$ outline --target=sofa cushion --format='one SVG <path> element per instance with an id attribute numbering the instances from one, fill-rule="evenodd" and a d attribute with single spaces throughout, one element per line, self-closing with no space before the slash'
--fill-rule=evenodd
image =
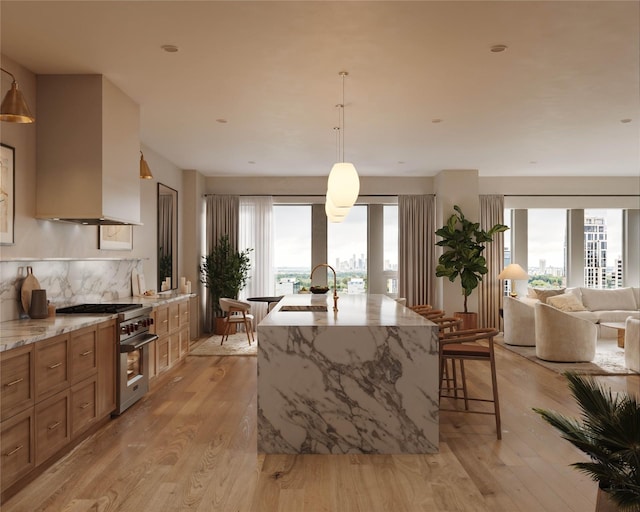
<path id="1" fill-rule="evenodd" d="M 598 323 L 599 319 L 597 313 L 592 312 L 587 310 L 583 311 L 571 312 L 567 312 L 568 315 L 574 316 L 582 319 L 587 320 L 593 323 Z"/>
<path id="2" fill-rule="evenodd" d="M 585 311 L 586 309 L 580 300 L 574 294 L 570 293 L 563 294 L 552 296 L 547 298 L 547 304 L 566 312 Z"/>
<path id="3" fill-rule="evenodd" d="M 537 297 L 542 303 L 546 303 L 547 299 L 552 296 L 560 295 L 565 293 L 565 287 L 560 289 L 534 289 Z"/>
<path id="4" fill-rule="evenodd" d="M 636 312 L 625 310 L 611 310 L 607 311 L 595 311 L 594 313 L 597 317 L 599 323 L 608 322 L 623 322 L 629 317 L 640 318 L 640 312 Z"/>
<path id="5" fill-rule="evenodd" d="M 632 311 L 637 309 L 635 298 L 631 288 L 609 289 L 599 289 L 581 288 L 582 301 L 585 307 L 591 311 L 596 311 L 627 310 Z"/>
<path id="6" fill-rule="evenodd" d="M 640 309 L 640 287 L 632 287 L 632 289 L 634 296 L 636 304 L 636 308 L 639 309 Z"/>

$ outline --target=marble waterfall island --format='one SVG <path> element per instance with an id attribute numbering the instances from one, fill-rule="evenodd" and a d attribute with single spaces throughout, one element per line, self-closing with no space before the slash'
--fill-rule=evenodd
<path id="1" fill-rule="evenodd" d="M 438 451 L 439 431 L 438 394 L 438 326 L 383 295 L 348 295 L 340 297 L 337 312 L 333 312 L 333 298 L 329 295 L 289 295 L 284 297 L 258 326 L 258 451 L 264 453 L 313 453 L 334 454 L 357 453 L 432 453 Z"/>

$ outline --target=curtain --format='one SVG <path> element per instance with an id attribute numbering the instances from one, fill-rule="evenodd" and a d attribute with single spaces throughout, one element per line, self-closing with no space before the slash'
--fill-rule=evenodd
<path id="1" fill-rule="evenodd" d="M 223 235 L 228 235 L 231 246 L 237 249 L 238 245 L 238 225 L 239 199 L 237 196 L 215 195 L 210 195 L 206 197 L 206 242 L 207 254 L 211 251 L 219 239 Z M 204 295 L 205 309 L 205 313 L 204 326 L 206 332 L 213 332 L 213 309 L 210 300 L 209 293 L 205 291 Z"/>
<path id="2" fill-rule="evenodd" d="M 406 298 L 407 305 L 426 304 L 432 304 L 435 296 L 435 195 L 407 195 L 398 197 L 399 278 L 398 289 L 398 296 Z"/>
<path id="3" fill-rule="evenodd" d="M 253 249 L 250 254 L 251 262 L 250 276 L 247 285 L 240 293 L 240 298 L 244 300 L 249 297 L 264 296 L 272 296 L 275 290 L 273 234 L 273 201 L 271 196 L 265 197 L 241 197 L 239 204 L 239 250 L 243 250 L 248 248 Z M 251 311 L 255 318 L 254 329 L 267 313 L 267 303 L 253 302 Z"/>
<path id="4" fill-rule="evenodd" d="M 487 244 L 483 253 L 487 262 L 488 272 L 483 278 L 479 285 L 479 327 L 494 328 L 500 329 L 500 321 L 499 310 L 502 306 L 503 289 L 497 277 L 504 265 L 504 233 L 498 233 L 493 236 L 493 241 Z M 504 224 L 504 195 L 479 195 L 480 207 L 480 228 L 487 231 L 496 224 Z"/>

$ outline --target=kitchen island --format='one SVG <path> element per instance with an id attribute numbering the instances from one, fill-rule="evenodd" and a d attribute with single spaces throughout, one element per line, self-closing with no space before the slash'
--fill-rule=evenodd
<path id="1" fill-rule="evenodd" d="M 439 430 L 438 399 L 438 330 L 436 325 L 384 295 L 347 295 L 339 298 L 337 312 L 333 312 L 333 298 L 329 295 L 302 295 L 286 295 L 258 326 L 258 451 L 264 453 L 316 453 L 331 454 L 354 453 L 432 453 L 438 451 Z"/>

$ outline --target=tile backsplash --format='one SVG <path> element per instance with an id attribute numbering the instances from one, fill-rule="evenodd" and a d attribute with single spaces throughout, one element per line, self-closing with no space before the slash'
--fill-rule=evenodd
<path id="1" fill-rule="evenodd" d="M 52 259 L 50 260 L 26 260 L 0 261 L 0 321 L 19 319 L 24 314 L 20 301 L 20 294 L 22 282 L 27 275 L 27 267 L 31 267 L 34 275 L 38 280 L 41 288 L 46 290 L 48 300 L 58 307 L 72 303 L 109 301 L 132 296 L 131 273 L 134 269 L 143 274 L 143 259 L 86 259 L 82 260 L 62 259 Z"/>

